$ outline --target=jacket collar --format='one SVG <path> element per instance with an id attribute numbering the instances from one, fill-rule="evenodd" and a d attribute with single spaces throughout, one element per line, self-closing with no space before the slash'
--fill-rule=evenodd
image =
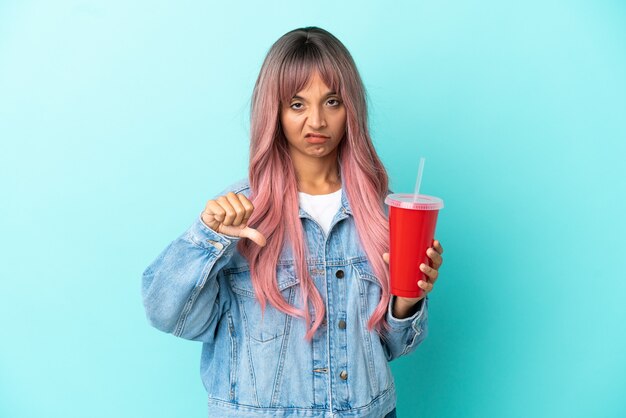
<path id="1" fill-rule="evenodd" d="M 346 193 L 345 185 L 342 181 L 341 205 L 340 212 L 347 214 L 352 215 L 351 207 Z M 247 178 L 241 180 L 241 185 L 249 190 L 250 186 L 249 180 Z M 299 208 L 299 215 L 302 219 L 302 217 L 310 217 L 303 209 Z"/>
<path id="2" fill-rule="evenodd" d="M 352 215 L 351 207 L 350 206 L 345 189 L 342 183 L 342 191 L 341 204 L 343 209 L 345 213 Z"/>
<path id="3" fill-rule="evenodd" d="M 351 207 L 347 197 L 346 190 L 343 183 L 342 184 L 341 203 L 340 212 L 347 214 L 352 215 Z M 301 208 L 299 208 L 299 215 L 301 218 L 306 217 L 311 217 Z"/>

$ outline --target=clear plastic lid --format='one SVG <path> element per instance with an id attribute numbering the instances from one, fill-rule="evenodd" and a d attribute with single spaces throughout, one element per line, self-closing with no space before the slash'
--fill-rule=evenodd
<path id="1" fill-rule="evenodd" d="M 444 207 L 442 199 L 432 196 L 424 195 L 420 194 L 415 202 L 414 199 L 414 194 L 390 194 L 385 199 L 385 204 L 396 207 L 417 210 L 438 210 Z"/>

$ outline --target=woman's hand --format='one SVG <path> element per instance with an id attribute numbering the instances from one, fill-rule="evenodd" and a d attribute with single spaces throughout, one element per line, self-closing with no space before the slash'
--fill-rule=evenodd
<path id="1" fill-rule="evenodd" d="M 438 270 L 441 266 L 443 262 L 442 253 L 443 255 L 443 248 L 438 240 L 434 240 L 433 247 L 428 248 L 426 252 L 427 256 L 431 259 L 431 267 L 423 263 L 420 266 L 420 270 L 425 273 L 428 279 L 418 281 L 418 286 L 424 291 L 421 297 L 415 298 L 397 297 L 398 304 L 405 308 L 412 307 L 429 293 L 431 292 L 438 277 Z M 389 265 L 389 253 L 383 253 L 383 260 Z"/>
<path id="2" fill-rule="evenodd" d="M 266 246 L 266 239 L 262 233 L 246 225 L 254 210 L 252 203 L 242 194 L 236 194 L 230 191 L 229 193 L 214 200 L 209 200 L 206 204 L 205 208 L 201 215 L 202 221 L 210 228 L 216 232 L 236 237 L 244 237 L 250 239 L 261 246 Z"/>

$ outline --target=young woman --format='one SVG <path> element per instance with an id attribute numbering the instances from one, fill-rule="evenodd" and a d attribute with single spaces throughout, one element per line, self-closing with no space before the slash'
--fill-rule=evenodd
<path id="1" fill-rule="evenodd" d="M 209 417 L 395 417 L 396 396 L 394 382 L 388 362 L 415 349 L 426 336 L 428 296 L 414 299 L 391 296 L 388 283 L 388 218 L 384 198 L 389 192 L 387 174 L 374 148 L 368 132 L 365 90 L 350 53 L 339 40 L 322 28 L 308 27 L 289 31 L 271 47 L 260 71 L 252 97 L 249 177 L 233 183 L 209 202 L 190 228 L 168 245 L 143 273 L 143 300 L 149 321 L 156 328 L 182 338 L 202 341 L 201 376 L 208 395 Z M 427 295 L 432 290 L 442 263 L 442 247 L 437 240 L 427 252 L 431 263 L 420 267 L 429 279 L 418 283 Z"/>

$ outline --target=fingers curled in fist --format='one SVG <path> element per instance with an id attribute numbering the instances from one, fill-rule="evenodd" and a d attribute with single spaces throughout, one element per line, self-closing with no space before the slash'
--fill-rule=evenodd
<path id="1" fill-rule="evenodd" d="M 247 224 L 254 210 L 254 206 L 244 194 L 240 193 L 229 192 L 227 194 L 208 201 L 202 214 L 202 221 L 210 228 L 217 232 L 235 237 L 242 237 L 250 239 L 261 246 L 266 245 L 266 239 L 260 232 L 255 229 L 247 227 Z"/>

